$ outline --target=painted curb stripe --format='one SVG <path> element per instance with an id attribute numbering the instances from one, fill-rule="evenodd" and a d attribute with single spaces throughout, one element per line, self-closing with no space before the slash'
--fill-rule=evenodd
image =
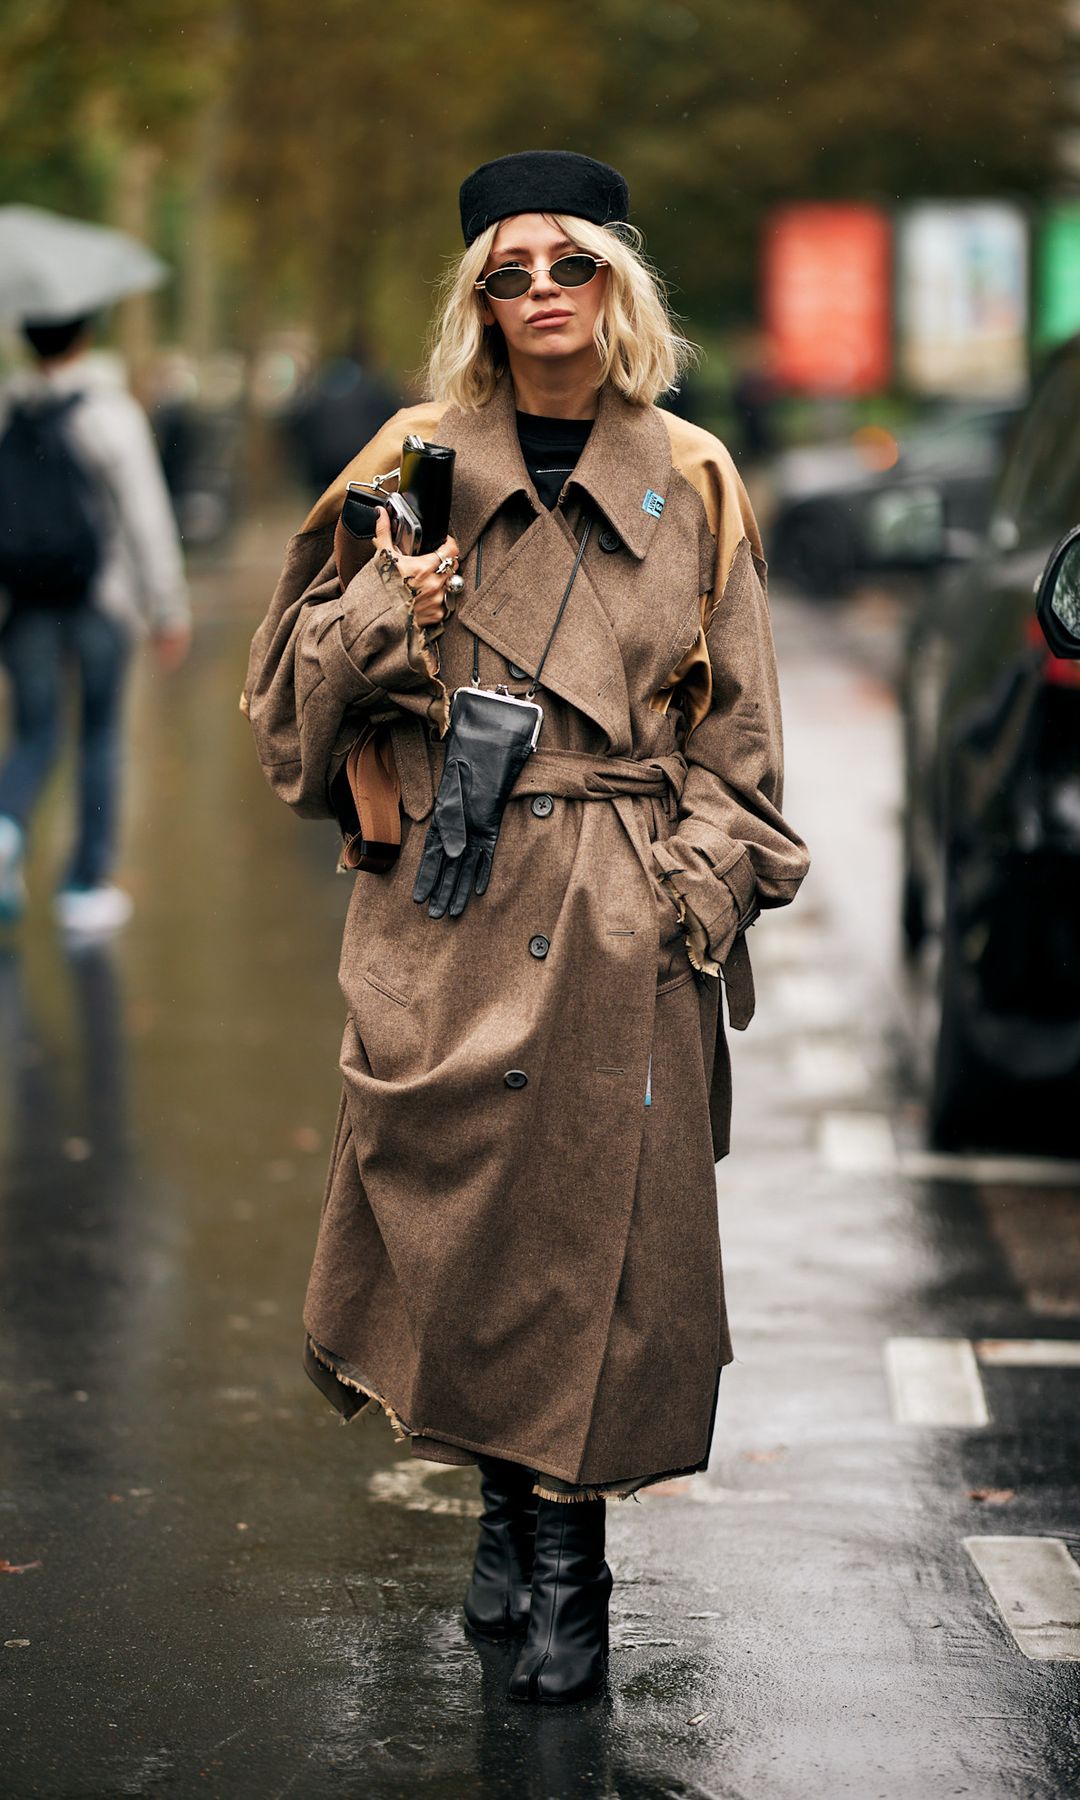
<path id="1" fill-rule="evenodd" d="M 896 1423 L 941 1426 L 984 1427 L 989 1423 L 989 1413 L 972 1345 L 967 1339 L 894 1338 L 887 1340 L 884 1348 L 885 1370 Z"/>
<path id="2" fill-rule="evenodd" d="M 974 1341 L 973 1348 L 980 1362 L 992 1366 L 1031 1367 L 1080 1367 L 1080 1342 L 1064 1340 L 1024 1340 L 990 1339 Z"/>
<path id="3" fill-rule="evenodd" d="M 1080 1661 L 1080 1568 L 1062 1540 L 1049 1537 L 980 1536 L 963 1538 L 962 1542 L 988 1588 L 1003 1621 L 1023 1655 L 1031 1660 Z"/>
<path id="4" fill-rule="evenodd" d="M 822 1116 L 820 1150 L 827 1167 L 834 1172 L 867 1174 L 895 1172 L 897 1165 L 897 1155 L 891 1125 L 887 1117 L 878 1114 L 830 1112 Z"/>
<path id="5" fill-rule="evenodd" d="M 899 1170 L 908 1179 L 964 1182 L 979 1185 L 1040 1186 L 1065 1187 L 1080 1183 L 1080 1162 L 1045 1158 L 1004 1157 L 914 1151 L 903 1153 L 899 1159 Z"/>

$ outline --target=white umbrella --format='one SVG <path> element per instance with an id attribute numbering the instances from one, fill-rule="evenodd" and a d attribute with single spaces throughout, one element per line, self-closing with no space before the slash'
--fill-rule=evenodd
<path id="1" fill-rule="evenodd" d="M 16 322 L 61 323 L 88 315 L 130 294 L 146 291 L 159 285 L 168 277 L 169 267 L 136 240 L 122 232 L 55 214 L 34 206 L 0 205 L 0 317 Z"/>

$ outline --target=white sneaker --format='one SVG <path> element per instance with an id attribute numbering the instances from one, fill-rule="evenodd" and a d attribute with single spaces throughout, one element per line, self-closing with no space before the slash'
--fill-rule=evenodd
<path id="1" fill-rule="evenodd" d="M 134 908 L 132 898 L 124 891 L 110 883 L 86 889 L 63 889 L 55 896 L 54 907 L 56 917 L 62 928 L 74 934 L 90 936 L 104 935 L 117 931 L 127 924 L 132 916 Z"/>
<path id="2" fill-rule="evenodd" d="M 25 907 L 26 893 L 22 872 L 24 837 L 22 830 L 12 818 L 5 815 L 0 817 L 0 922 L 16 922 L 21 916 Z"/>

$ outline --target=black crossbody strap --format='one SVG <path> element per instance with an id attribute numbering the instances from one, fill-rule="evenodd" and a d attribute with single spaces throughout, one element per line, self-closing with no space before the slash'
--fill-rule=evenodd
<path id="1" fill-rule="evenodd" d="M 591 531 L 592 519 L 590 515 L 586 520 L 578 546 L 576 557 L 550 634 L 541 657 L 531 685 L 527 692 L 526 698 L 530 700 L 534 698 L 538 688 L 542 671 L 570 597 Z"/>
<path id="2" fill-rule="evenodd" d="M 478 588 L 481 580 L 484 533 L 481 532 L 477 544 L 474 575 L 474 589 Z M 478 687 L 480 683 L 479 662 L 479 637 L 474 633 L 473 638 L 472 681 L 473 687 Z"/>
<path id="3" fill-rule="evenodd" d="M 591 532 L 592 520 L 590 515 L 585 521 L 573 566 L 550 634 L 541 656 L 536 672 L 526 696 L 530 701 L 534 698 L 540 683 L 541 674 L 566 608 L 581 564 L 585 548 Z M 472 686 L 479 686 L 479 637 L 473 633 Z M 482 571 L 483 533 L 478 540 L 474 575 L 474 588 L 479 587 Z"/>

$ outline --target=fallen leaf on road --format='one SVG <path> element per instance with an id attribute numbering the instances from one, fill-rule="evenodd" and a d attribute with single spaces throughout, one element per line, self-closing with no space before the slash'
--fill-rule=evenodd
<path id="1" fill-rule="evenodd" d="M 30 1639 L 19 1638 L 4 1641 L 4 1648 L 29 1647 L 30 1643 Z"/>
<path id="2" fill-rule="evenodd" d="M 976 1501 L 994 1505 L 1006 1504 L 1015 1497 L 1016 1490 L 1012 1488 L 996 1488 L 982 1487 L 968 1490 L 968 1497 Z"/>
<path id="3" fill-rule="evenodd" d="M 20 1574 L 28 1570 L 43 1567 L 40 1559 L 19 1565 L 14 1564 L 6 1559 L 0 1559 L 0 1572 L 14 1574 Z"/>
<path id="4" fill-rule="evenodd" d="M 703 1712 L 688 1719 L 687 1724 L 693 1726 L 699 1725 L 706 1721 L 712 1715 L 707 1712 Z"/>

